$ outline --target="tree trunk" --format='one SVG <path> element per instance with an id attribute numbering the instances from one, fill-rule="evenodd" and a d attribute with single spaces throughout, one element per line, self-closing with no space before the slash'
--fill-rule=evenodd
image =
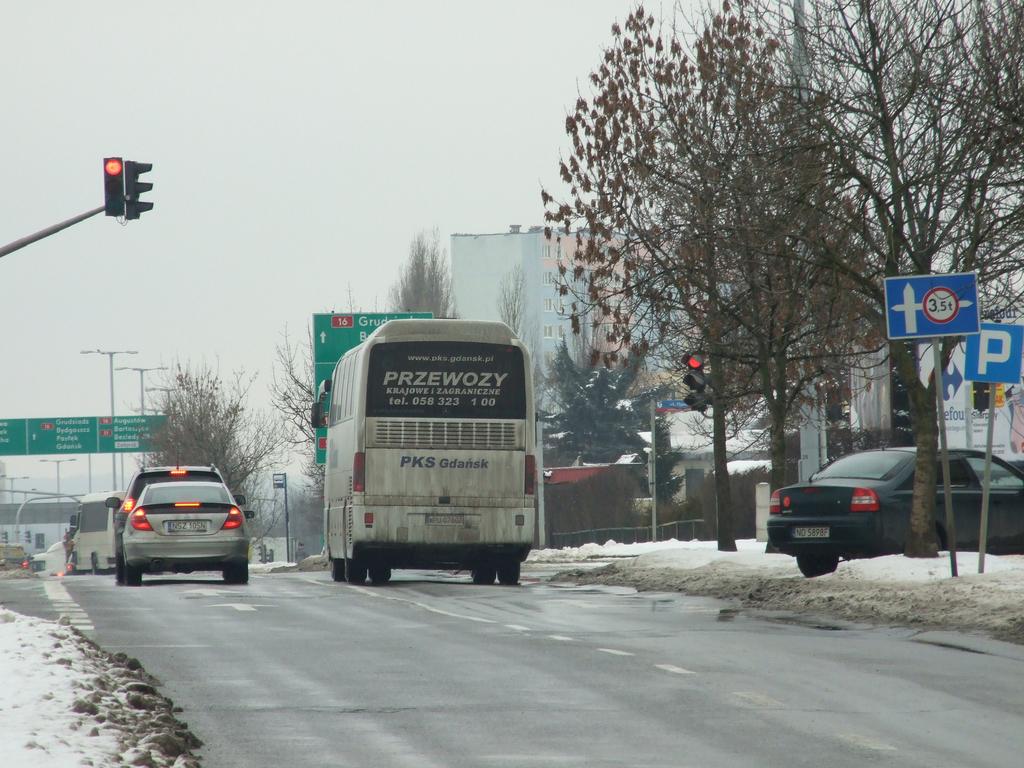
<path id="1" fill-rule="evenodd" d="M 937 472 L 937 451 L 938 431 L 934 377 L 928 386 L 923 385 L 917 370 L 915 353 L 912 345 L 904 343 L 892 343 L 890 347 L 898 373 L 906 387 L 917 451 L 912 504 L 905 553 L 909 557 L 937 557 L 938 551 L 934 519 Z"/>
<path id="2" fill-rule="evenodd" d="M 725 372 L 722 367 L 720 359 L 711 358 L 711 377 L 714 466 L 718 547 L 719 551 L 737 551 L 731 501 L 731 494 L 727 463 L 726 436 L 726 421 L 724 400 L 718 393 L 725 392 Z"/>

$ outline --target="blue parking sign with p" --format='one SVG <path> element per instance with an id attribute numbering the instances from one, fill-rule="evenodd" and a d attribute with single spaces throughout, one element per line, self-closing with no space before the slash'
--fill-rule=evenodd
<path id="1" fill-rule="evenodd" d="M 991 323 L 981 323 L 981 333 L 966 338 L 964 378 L 969 381 L 996 383 L 1020 383 L 1024 354 L 1024 326 L 1018 325 Z"/>

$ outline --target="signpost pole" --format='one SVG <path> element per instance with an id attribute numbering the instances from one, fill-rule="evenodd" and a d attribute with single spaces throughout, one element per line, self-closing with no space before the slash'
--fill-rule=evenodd
<path id="1" fill-rule="evenodd" d="M 990 385 L 990 398 L 989 402 L 985 460 L 979 541 L 978 574 L 984 573 L 984 565 L 986 550 L 989 504 L 990 500 L 991 465 L 992 460 L 993 444 L 995 399 L 994 395 L 995 385 Z"/>
<path id="2" fill-rule="evenodd" d="M 288 563 L 292 562 L 292 551 L 290 531 L 290 523 L 289 514 L 288 495 L 287 474 L 283 472 L 284 490 L 284 504 L 285 518 L 286 540 L 286 556 Z"/>
<path id="3" fill-rule="evenodd" d="M 649 463 L 649 480 L 651 500 L 651 537 L 652 542 L 657 542 L 657 503 L 656 480 L 656 398 L 652 396 L 651 403 L 651 443 Z"/>
<path id="4" fill-rule="evenodd" d="M 943 476 L 945 519 L 950 559 L 951 577 L 958 577 L 956 554 L 956 544 L 955 521 L 952 504 L 952 500 L 949 459 L 944 408 L 944 387 L 942 373 L 941 351 L 940 346 L 942 337 L 932 337 L 932 344 L 936 401 L 940 434 L 941 454 L 941 460 Z"/>

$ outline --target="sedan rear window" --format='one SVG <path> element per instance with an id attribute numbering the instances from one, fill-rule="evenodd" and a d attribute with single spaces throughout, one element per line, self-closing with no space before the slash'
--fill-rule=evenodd
<path id="1" fill-rule="evenodd" d="M 152 485 L 147 488 L 142 503 L 151 504 L 183 502 L 220 503 L 230 503 L 231 500 L 225 488 L 219 485 L 207 484 L 200 485 L 196 484 L 175 483 L 171 484 Z"/>
<path id="2" fill-rule="evenodd" d="M 913 461 L 913 454 L 901 451 L 868 451 L 842 457 L 818 472 L 813 477 L 814 481 L 827 478 L 871 479 L 880 480 L 888 478 L 899 468 L 909 461 Z"/>

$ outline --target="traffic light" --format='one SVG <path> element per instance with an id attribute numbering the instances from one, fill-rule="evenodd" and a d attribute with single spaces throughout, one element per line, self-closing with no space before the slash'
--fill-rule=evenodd
<path id="1" fill-rule="evenodd" d="M 683 383 L 689 388 L 689 393 L 684 397 L 684 401 L 692 410 L 704 413 L 708 405 L 708 396 L 705 392 L 707 385 L 707 378 L 704 368 L 703 356 L 695 354 L 687 354 L 685 358 L 686 372 L 683 377 Z"/>
<path id="2" fill-rule="evenodd" d="M 138 219 L 145 212 L 153 209 L 153 203 L 140 201 L 140 195 L 153 189 L 153 183 L 139 181 L 139 175 L 149 172 L 152 168 L 152 164 L 132 161 L 127 161 L 124 165 L 124 192 L 125 218 L 129 220 Z"/>
<path id="3" fill-rule="evenodd" d="M 122 158 L 118 157 L 108 157 L 103 160 L 104 182 L 105 216 L 125 216 L 124 169 Z"/>
<path id="4" fill-rule="evenodd" d="M 9 542 L 9 537 L 8 530 L 7 532 L 6 530 L 2 532 L 3 543 L 6 544 Z"/>
<path id="5" fill-rule="evenodd" d="M 25 543 L 27 544 L 31 544 L 31 533 L 28 529 L 25 532 Z"/>

